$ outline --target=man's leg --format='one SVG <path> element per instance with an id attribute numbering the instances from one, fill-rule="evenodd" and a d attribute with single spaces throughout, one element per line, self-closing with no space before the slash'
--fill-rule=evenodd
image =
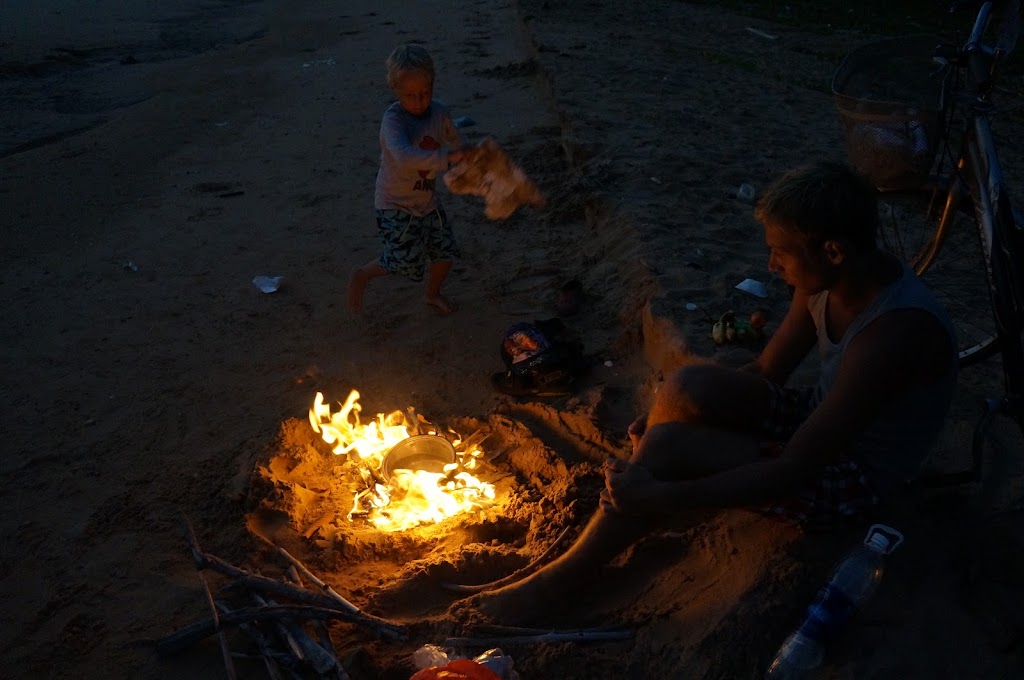
<path id="1" fill-rule="evenodd" d="M 695 423 L 740 433 L 756 434 L 770 414 L 772 393 L 765 379 L 755 374 L 727 368 L 714 364 L 692 364 L 684 367 L 672 373 L 657 394 L 648 416 L 648 425 L 669 422 Z"/>
<path id="2" fill-rule="evenodd" d="M 737 429 L 753 432 L 767 413 L 771 401 L 769 389 L 761 377 L 709 365 L 687 367 L 673 374 L 658 393 L 648 419 L 647 428 L 630 460 L 649 468 L 655 476 L 665 479 L 680 479 L 704 476 L 752 462 L 759 457 L 758 442 L 752 436 L 700 424 L 697 419 L 709 418 L 720 425 L 730 424 Z M 474 604 L 486 613 L 508 624 L 544 616 L 545 610 L 584 587 L 611 558 L 660 525 L 664 518 L 626 515 L 599 507 L 579 538 L 567 552 L 548 565 L 517 583 L 477 596 Z"/>

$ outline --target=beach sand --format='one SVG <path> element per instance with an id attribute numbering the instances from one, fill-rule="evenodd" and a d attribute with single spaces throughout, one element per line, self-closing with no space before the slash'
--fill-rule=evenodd
<path id="1" fill-rule="evenodd" d="M 787 288 L 768 274 L 764 239 L 738 186 L 762 188 L 780 172 L 805 160 L 845 155 L 827 80 L 845 52 L 875 37 L 854 30 L 757 19 L 697 4 L 540 1 L 191 3 L 102 3 L 89 9 L 8 1 L 0 11 L 0 200 L 3 206 L 2 390 L 3 474 L 1 678 L 221 678 L 225 673 L 215 637 L 172 655 L 157 655 L 154 642 L 209 614 L 181 527 L 185 514 L 205 551 L 276 579 L 288 566 L 247 528 L 258 525 L 359 608 L 409 627 L 407 641 L 380 641 L 345 623 L 331 624 L 332 640 L 352 679 L 412 676 L 414 649 L 475 631 L 450 614 L 445 582 L 480 583 L 503 577 L 539 557 L 566 528 L 572 536 L 596 507 L 603 458 L 628 454 L 627 424 L 644 409 L 668 369 L 694 355 L 739 363 L 754 350 L 716 351 L 707 316 L 765 308 L 773 331 L 787 304 Z M 561 629 L 617 625 L 635 632 L 625 641 L 503 646 L 523 678 L 758 678 L 837 558 L 863 537 L 864 529 L 808 535 L 741 510 L 700 514 L 687 526 L 644 540 L 616 561 L 593 593 L 535 623 Z M 915 493 L 891 522 L 907 534 L 875 600 L 828 653 L 829 678 L 1022 676 L 1024 542 L 1017 491 L 1001 486 L 989 500 L 998 515 L 977 515 L 978 489 L 971 485 L 941 493 Z M 443 196 L 463 251 L 445 290 L 461 309 L 443 318 L 422 302 L 422 285 L 390 278 L 369 284 L 363 318 L 352 318 L 343 304 L 348 273 L 378 253 L 371 209 L 380 115 L 390 101 L 382 64 L 393 45 L 421 40 L 438 63 L 437 97 L 474 122 L 469 139 L 493 136 L 547 195 L 547 208 L 525 208 L 503 222 L 489 222 L 476 196 Z M 499 501 L 489 510 L 409 532 L 383 533 L 346 519 L 352 482 L 306 420 L 317 391 L 336 404 L 358 389 L 364 417 L 412 406 L 432 422 L 465 435 L 481 431 Z M 503 331 L 514 322 L 554 317 L 559 288 L 577 278 L 585 291 L 580 313 L 566 319 L 596 363 L 572 396 L 540 401 L 512 399 L 491 389 Z M 931 465 L 943 471 L 965 467 L 981 398 L 999 393 L 998 362 L 968 370 Z M 1011 120 L 996 131 L 1011 176 L 1024 177 L 1019 132 Z M 747 277 L 766 283 L 769 297 L 758 299 L 733 287 Z M 282 276 L 279 290 L 266 295 L 251 283 L 255 276 Z M 265 677 L 261 661 L 237 659 L 240 677 Z M 251 649 L 234 630 L 227 636 L 235 652 Z"/>

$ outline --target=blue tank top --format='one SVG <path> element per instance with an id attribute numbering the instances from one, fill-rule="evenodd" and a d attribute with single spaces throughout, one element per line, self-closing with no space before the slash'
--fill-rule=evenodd
<path id="1" fill-rule="evenodd" d="M 890 492 L 916 474 L 942 428 L 953 396 L 957 377 L 957 356 L 952 352 L 948 369 L 934 384 L 905 392 L 889 402 L 884 410 L 851 447 L 849 456 L 863 467 L 878 492 Z M 828 335 L 825 314 L 828 290 L 811 296 L 808 301 L 808 309 L 816 325 L 821 372 L 813 399 L 813 405 L 819 404 L 835 382 L 843 354 L 857 334 L 882 314 L 898 309 L 923 309 L 939 320 L 949 336 L 952 348 L 957 346 L 956 335 L 947 312 L 925 285 L 908 266 L 903 265 L 902 276 L 882 290 L 874 301 L 852 323 L 838 342 L 832 342 Z"/>

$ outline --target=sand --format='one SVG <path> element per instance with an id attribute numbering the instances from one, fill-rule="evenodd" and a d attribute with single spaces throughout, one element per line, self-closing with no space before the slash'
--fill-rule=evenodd
<path id="1" fill-rule="evenodd" d="M 155 654 L 153 642 L 208 614 L 179 522 L 186 513 L 206 551 L 276 578 L 287 566 L 246 529 L 255 521 L 343 595 L 368 611 L 410 627 L 404 643 L 375 641 L 342 623 L 332 626 L 333 643 L 353 678 L 408 678 L 414 649 L 467 631 L 447 611 L 454 598 L 440 584 L 498 579 L 537 558 L 564 529 L 574 534 L 596 506 L 601 460 L 628 452 L 625 429 L 673 364 L 692 354 L 736 363 L 752 350 L 716 351 L 704 312 L 768 310 L 771 332 L 786 306 L 786 286 L 769 276 L 759 228 L 736 189 L 745 182 L 762 189 L 778 172 L 809 158 L 843 158 L 840 129 L 826 83 L 846 51 L 874 37 L 836 24 L 800 28 L 686 3 L 539 2 L 271 2 L 205 3 L 104 3 L 88 9 L 17 2 L 0 8 L 0 196 L 3 204 L 2 395 L 3 464 L 2 678 L 225 677 L 213 638 L 168 658 Z M 699 515 L 692 524 L 642 542 L 616 561 L 593 595 L 537 623 L 559 628 L 619 625 L 636 632 L 628 641 L 507 647 L 523 678 L 758 677 L 837 557 L 859 540 L 864 530 L 810 536 L 739 510 Z M 1023 542 L 1017 491 L 1002 486 L 988 499 L 998 515 L 978 517 L 976 487 L 912 495 L 904 514 L 889 519 L 908 535 L 875 600 L 827 657 L 830 677 L 1007 677 L 1021 675 Z M 444 196 L 464 252 L 446 289 L 461 309 L 443 318 L 422 302 L 421 286 L 395 278 L 370 283 L 364 318 L 351 318 L 343 302 L 348 272 L 377 254 L 371 199 L 380 115 L 390 100 L 381 65 L 392 45 L 420 39 L 438 61 L 437 96 L 476 122 L 469 137 L 493 136 L 547 194 L 546 209 L 525 208 L 503 222 L 488 221 L 476 196 Z M 401 534 L 382 534 L 345 518 L 352 485 L 306 419 L 316 391 L 337 402 L 359 389 L 364 416 L 413 406 L 432 421 L 465 434 L 482 430 L 499 501 L 482 513 Z M 491 389 L 501 335 L 512 322 L 555 317 L 558 290 L 573 278 L 583 283 L 583 308 L 567 320 L 596 364 L 572 396 L 540 402 L 507 398 Z M 961 392 L 931 464 L 946 471 L 968 464 L 967 442 L 982 397 L 999 393 L 998 363 L 964 372 Z M 1020 168 L 1020 139 L 1012 117 L 997 131 L 1009 172 Z M 746 277 L 767 284 L 765 300 L 733 288 Z M 279 290 L 265 295 L 251 283 L 258 276 L 282 276 Z M 263 677 L 262 664 L 238 660 L 242 677 Z M 248 650 L 245 638 L 230 635 L 233 649 Z"/>

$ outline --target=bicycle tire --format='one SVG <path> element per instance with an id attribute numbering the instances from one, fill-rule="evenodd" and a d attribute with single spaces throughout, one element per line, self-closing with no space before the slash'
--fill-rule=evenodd
<path id="1" fill-rule="evenodd" d="M 1024 442 L 1024 423 L 1021 419 L 1020 404 L 1013 404 L 1000 400 L 994 400 L 988 404 L 986 410 L 978 421 L 973 433 L 971 450 L 975 477 L 980 486 L 977 502 L 981 511 L 988 512 L 997 511 L 1008 502 L 1020 504 L 1022 498 L 1020 494 L 1024 478 L 1017 453 Z"/>
<path id="2" fill-rule="evenodd" d="M 957 337 L 957 349 L 960 366 L 968 366 L 991 357 L 999 348 L 984 255 L 973 212 L 968 204 L 949 211 L 950 222 L 941 233 L 939 221 L 949 193 L 937 186 L 911 191 L 880 192 L 879 197 L 880 228 L 878 238 L 880 248 L 893 253 L 917 272 L 949 312 Z"/>

